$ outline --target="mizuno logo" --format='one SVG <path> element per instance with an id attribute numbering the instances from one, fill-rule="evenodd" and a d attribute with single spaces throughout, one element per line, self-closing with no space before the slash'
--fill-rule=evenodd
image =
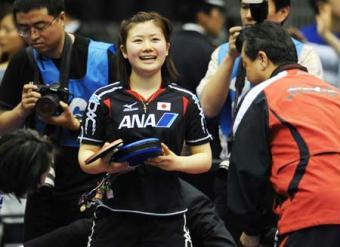
<path id="1" fill-rule="evenodd" d="M 128 115 L 124 116 L 119 125 L 118 129 L 127 128 L 144 128 L 148 127 L 165 128 L 170 128 L 176 119 L 178 115 L 177 113 L 164 113 L 158 121 L 156 121 L 156 119 L 155 114 L 151 114 L 147 115 L 146 114 L 138 115 L 139 114 Z"/>
<path id="2" fill-rule="evenodd" d="M 132 107 L 138 103 L 136 102 L 135 102 L 131 104 L 127 104 L 123 105 L 123 112 L 129 112 L 138 110 L 138 108 L 136 107 Z"/>

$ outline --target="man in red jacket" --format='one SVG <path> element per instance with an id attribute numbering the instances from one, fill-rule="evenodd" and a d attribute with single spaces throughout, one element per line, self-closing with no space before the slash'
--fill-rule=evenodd
<path id="1" fill-rule="evenodd" d="M 233 142 L 228 181 L 228 206 L 239 218 L 244 231 L 240 240 L 244 247 L 259 246 L 259 239 L 258 235 L 261 231 L 264 215 L 270 211 L 266 195 L 273 188 L 276 195 L 274 210 L 278 217 L 279 247 L 304 246 L 313 247 L 319 246 L 322 239 L 322 246 L 329 247 L 339 246 L 340 240 L 340 132 L 340 90 L 307 73 L 305 68 L 297 64 L 296 51 L 289 35 L 277 24 L 265 22 L 246 29 L 242 32 L 243 43 L 241 55 L 248 79 L 254 86 L 245 97 L 237 112 L 233 127 Z"/>

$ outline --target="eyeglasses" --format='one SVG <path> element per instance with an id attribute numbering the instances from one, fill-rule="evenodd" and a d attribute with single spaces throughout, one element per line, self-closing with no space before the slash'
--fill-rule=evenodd
<path id="1" fill-rule="evenodd" d="M 51 22 L 42 22 L 35 24 L 34 24 L 31 26 L 19 26 L 17 27 L 18 33 L 21 37 L 26 38 L 30 35 L 31 35 L 32 31 L 38 32 L 39 34 L 48 28 L 56 22 L 56 21 L 59 17 L 59 15 L 55 17 L 54 18 Z"/>

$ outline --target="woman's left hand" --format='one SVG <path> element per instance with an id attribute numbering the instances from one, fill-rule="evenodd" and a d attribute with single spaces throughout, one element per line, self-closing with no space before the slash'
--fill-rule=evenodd
<path id="1" fill-rule="evenodd" d="M 145 163 L 145 164 L 155 166 L 167 171 L 173 171 L 177 170 L 177 167 L 179 163 L 180 157 L 178 156 L 168 148 L 168 146 L 163 143 L 161 145 L 162 147 L 163 155 L 153 158 L 149 158 Z"/>

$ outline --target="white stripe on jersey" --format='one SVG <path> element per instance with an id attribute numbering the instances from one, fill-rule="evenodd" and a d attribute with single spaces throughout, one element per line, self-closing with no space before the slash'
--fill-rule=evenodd
<path id="1" fill-rule="evenodd" d="M 181 88 L 179 88 L 174 85 L 169 85 L 169 87 L 178 91 L 184 92 L 190 95 L 194 102 L 198 108 L 200 112 L 201 120 L 201 127 L 203 131 L 203 133 L 205 133 L 210 137 L 211 137 L 210 133 L 208 131 L 205 127 L 204 122 L 205 118 L 204 115 L 203 110 L 200 104 L 199 105 L 199 100 L 197 96 L 188 90 Z"/>
<path id="2" fill-rule="evenodd" d="M 196 143 L 207 139 L 211 139 L 212 138 L 210 134 L 209 135 L 203 138 L 195 140 L 188 140 L 186 141 L 188 144 L 193 143 L 191 144 Z"/>
<path id="3" fill-rule="evenodd" d="M 117 82 L 97 89 L 91 97 L 88 103 L 85 121 L 84 129 L 85 133 L 88 133 L 91 123 L 91 129 L 92 135 L 95 133 L 96 129 L 96 118 L 97 116 L 95 112 L 96 112 L 98 106 L 99 106 L 101 98 L 107 94 L 123 88 L 122 86 L 115 87 L 121 83 Z M 105 90 L 103 92 L 99 93 L 99 92 L 103 90 Z M 84 138 L 80 138 L 81 141 Z"/>
<path id="4" fill-rule="evenodd" d="M 245 114 L 257 96 L 267 87 L 276 81 L 286 76 L 287 75 L 287 71 L 282 71 L 284 72 L 281 72 L 275 76 L 253 87 L 245 97 L 237 113 L 233 126 L 233 133 L 235 136 L 237 129 Z"/>

